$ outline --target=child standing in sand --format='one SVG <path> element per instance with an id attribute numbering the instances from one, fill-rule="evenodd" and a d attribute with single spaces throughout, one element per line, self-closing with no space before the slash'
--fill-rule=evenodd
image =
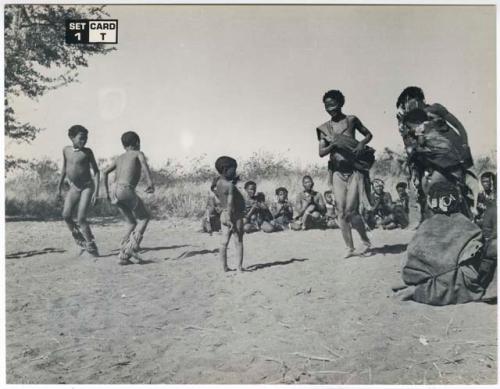
<path id="1" fill-rule="evenodd" d="M 135 189 L 141 177 L 141 170 L 144 169 L 148 185 L 146 189 L 146 193 L 154 193 L 154 188 L 150 171 L 145 156 L 140 150 L 140 138 L 134 131 L 124 132 L 121 138 L 122 144 L 126 151 L 118 157 L 116 161 L 104 171 L 104 180 L 107 199 L 112 203 L 117 205 L 128 225 L 127 231 L 121 243 L 121 247 L 119 255 L 119 264 L 122 265 L 132 264 L 129 258 L 133 257 L 141 261 L 141 259 L 138 255 L 139 247 L 150 218 L 150 216 L 142 200 L 136 193 Z M 112 197 L 110 197 L 108 182 L 108 174 L 115 170 L 115 185 Z"/>
<path id="2" fill-rule="evenodd" d="M 90 148 L 85 147 L 88 137 L 88 130 L 84 127 L 80 125 L 74 125 L 68 131 L 68 135 L 72 142 L 72 146 L 66 146 L 63 150 L 63 165 L 61 177 L 58 187 L 58 198 L 61 199 L 62 187 L 66 178 L 69 182 L 69 190 L 65 199 L 63 211 L 62 215 L 72 234 L 78 246 L 85 250 L 90 254 L 95 257 L 99 255 L 95 240 L 88 223 L 86 219 L 89 208 L 89 205 L 94 205 L 98 196 L 100 173 L 93 153 Z M 78 203 L 77 222 L 73 220 L 72 215 L 74 208 Z"/>
<path id="3" fill-rule="evenodd" d="M 236 234 L 235 246 L 238 257 L 238 270 L 243 271 L 243 238 L 244 232 L 243 223 L 243 219 L 245 215 L 245 201 L 241 193 L 235 185 L 239 178 L 236 174 L 237 164 L 236 160 L 227 156 L 221 156 L 216 160 L 215 165 L 216 170 L 220 174 L 220 178 L 217 183 L 217 191 L 221 205 L 222 240 L 219 255 L 225 272 L 230 270 L 227 264 L 227 248 L 232 235 Z"/>

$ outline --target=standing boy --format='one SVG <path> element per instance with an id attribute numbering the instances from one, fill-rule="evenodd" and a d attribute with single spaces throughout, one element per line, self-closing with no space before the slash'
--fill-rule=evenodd
<path id="1" fill-rule="evenodd" d="M 61 192 L 64 181 L 67 178 L 69 182 L 69 190 L 65 199 L 63 213 L 63 217 L 70 230 L 77 245 L 90 254 L 95 257 L 99 256 L 94 236 L 86 219 L 90 204 L 94 205 L 98 196 L 100 174 L 92 149 L 85 147 L 88 137 L 88 130 L 84 127 L 80 125 L 74 125 L 68 131 L 68 135 L 72 142 L 72 146 L 66 146 L 63 150 L 63 165 L 61 177 L 58 187 L 58 198 L 62 198 Z M 78 203 L 77 222 L 73 220 L 72 215 L 74 208 Z"/>
<path id="2" fill-rule="evenodd" d="M 127 231 L 121 242 L 121 246 L 119 256 L 119 265 L 125 265 L 132 264 L 129 258 L 133 257 L 141 261 L 141 259 L 138 255 L 139 247 L 150 218 L 150 216 L 142 200 L 136 193 L 135 189 L 141 177 L 141 170 L 144 169 L 148 185 L 146 189 L 146 193 L 154 193 L 154 188 L 150 171 L 144 154 L 140 150 L 140 138 L 134 131 L 128 131 L 123 134 L 121 138 L 122 144 L 126 151 L 117 158 L 115 162 L 104 171 L 104 180 L 107 199 L 112 203 L 116 204 L 126 221 L 127 225 Z M 110 196 L 108 182 L 108 174 L 115 170 L 115 185 L 112 198 Z"/>
<path id="3" fill-rule="evenodd" d="M 230 271 L 227 262 L 227 248 L 232 235 L 236 234 L 235 246 L 238 257 L 238 270 L 243 271 L 243 238 L 244 232 L 243 225 L 243 221 L 245 214 L 245 201 L 241 193 L 235 185 L 239 178 L 236 173 L 237 163 L 235 159 L 227 156 L 221 156 L 216 160 L 215 165 L 216 170 L 220 174 L 220 178 L 217 183 L 217 193 L 219 198 L 222 211 L 221 215 L 222 235 L 221 247 L 219 253 L 224 272 Z"/>

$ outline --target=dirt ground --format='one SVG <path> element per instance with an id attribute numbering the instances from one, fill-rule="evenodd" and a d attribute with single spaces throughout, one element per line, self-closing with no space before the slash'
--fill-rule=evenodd
<path id="1" fill-rule="evenodd" d="M 271 383 L 366 384 L 494 384 L 497 380 L 497 305 L 485 302 L 443 307 L 433 307 L 411 302 L 401 302 L 392 297 L 391 286 L 400 283 L 400 264 L 413 231 L 375 231 L 371 235 L 376 255 L 342 260 L 343 246 L 339 230 L 249 234 L 245 238 L 245 265 L 252 271 L 223 273 L 217 255 L 220 236 L 193 232 L 198 226 L 191 222 L 153 221 L 143 241 L 145 265 L 117 266 L 117 247 L 124 229 L 124 224 L 100 221 L 93 226 L 102 257 L 96 260 L 79 255 L 63 222 L 14 222 L 6 224 L 6 288 L 7 384 L 102 384 Z M 230 265 L 234 266 L 234 250 L 231 244 Z"/>

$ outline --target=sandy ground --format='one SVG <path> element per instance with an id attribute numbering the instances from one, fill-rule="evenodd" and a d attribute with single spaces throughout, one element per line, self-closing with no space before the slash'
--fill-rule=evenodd
<path id="1" fill-rule="evenodd" d="M 245 264 L 253 271 L 223 274 L 217 255 L 220 236 L 192 232 L 198 226 L 187 222 L 153 221 L 143 241 L 145 265 L 117 266 L 116 250 L 123 231 L 123 224 L 102 222 L 93 225 L 102 256 L 96 261 L 85 256 L 79 257 L 68 232 L 62 222 L 14 222 L 6 224 L 6 295 L 7 383 L 14 384 L 211 383 L 450 384 L 494 384 L 497 379 L 496 305 L 482 302 L 448 307 L 435 307 L 395 300 L 389 287 L 400 282 L 400 263 L 413 231 L 376 231 L 371 235 L 377 254 L 366 258 L 341 259 L 343 248 L 339 231 L 286 232 L 267 235 L 261 233 L 245 236 Z M 232 245 L 230 266 L 235 264 Z"/>

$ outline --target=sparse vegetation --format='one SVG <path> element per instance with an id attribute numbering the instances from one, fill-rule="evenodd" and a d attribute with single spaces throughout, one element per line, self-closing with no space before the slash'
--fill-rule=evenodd
<path id="1" fill-rule="evenodd" d="M 192 159 L 184 166 L 169 158 L 161 167 L 151 168 L 157 191 L 152 195 L 141 194 L 156 219 L 172 217 L 198 218 L 203 214 L 211 180 L 217 173 L 208 159 L 203 155 Z M 56 202 L 57 184 L 60 170 L 56 162 L 49 160 L 33 160 L 24 162 L 7 173 L 6 180 L 6 217 L 15 218 L 59 219 L 63 204 Z M 267 201 L 273 201 L 274 191 L 280 185 L 288 188 L 292 201 L 301 187 L 301 177 L 309 173 L 315 180 L 316 189 L 322 191 L 327 190 L 327 179 L 326 160 L 303 167 L 296 166 L 282 156 L 269 153 L 254 153 L 249 159 L 239 161 L 241 182 L 251 179 L 258 183 L 258 190 L 265 193 Z M 404 155 L 386 148 L 378 155 L 370 176 L 382 178 L 386 181 L 386 188 L 395 195 L 394 187 L 399 181 L 407 179 L 407 170 Z M 91 216 L 118 216 L 117 210 L 102 197 L 91 211 Z M 477 175 L 487 170 L 496 170 L 495 155 L 476 157 L 474 171 Z M 109 164 L 110 160 L 100 159 L 98 164 L 101 168 Z M 104 197 L 104 188 L 101 186 L 101 196 Z M 139 193 L 144 186 L 140 182 Z"/>

